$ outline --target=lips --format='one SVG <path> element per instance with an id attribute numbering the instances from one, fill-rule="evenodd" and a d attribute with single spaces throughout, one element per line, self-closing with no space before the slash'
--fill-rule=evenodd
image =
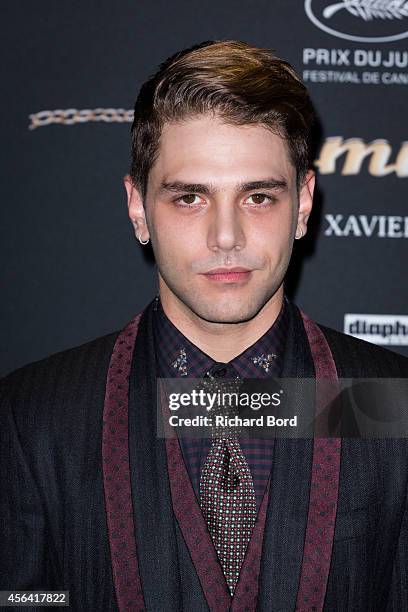
<path id="1" fill-rule="evenodd" d="M 250 275 L 252 271 L 246 268 L 242 267 L 233 267 L 229 268 L 223 267 L 219 267 L 204 273 L 204 276 L 210 280 L 214 281 L 235 282 L 244 281 L 248 280 Z"/>

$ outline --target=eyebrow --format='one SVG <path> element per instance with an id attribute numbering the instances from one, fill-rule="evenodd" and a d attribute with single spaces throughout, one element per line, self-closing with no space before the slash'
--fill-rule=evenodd
<path id="1" fill-rule="evenodd" d="M 162 181 L 159 188 L 159 193 L 168 192 L 179 192 L 200 193 L 204 195 L 214 195 L 218 190 L 212 184 L 187 183 L 180 181 Z M 246 182 L 237 185 L 236 190 L 237 193 L 242 193 L 255 190 L 264 189 L 277 189 L 282 191 L 287 190 L 288 184 L 286 180 L 282 178 L 270 178 L 262 180 Z"/>

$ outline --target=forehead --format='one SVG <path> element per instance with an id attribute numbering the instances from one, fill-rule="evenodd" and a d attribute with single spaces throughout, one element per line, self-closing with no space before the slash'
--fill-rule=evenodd
<path id="1" fill-rule="evenodd" d="M 286 142 L 280 137 L 261 125 L 251 125 L 238 126 L 225 123 L 222 119 L 208 115 L 194 117 L 175 123 L 166 123 L 163 127 L 157 159 L 151 169 L 149 180 L 153 182 L 178 179 L 188 181 L 220 183 L 238 182 L 246 178 L 253 180 L 274 176 L 285 179 L 289 184 L 295 181 L 295 170 L 289 158 Z"/>

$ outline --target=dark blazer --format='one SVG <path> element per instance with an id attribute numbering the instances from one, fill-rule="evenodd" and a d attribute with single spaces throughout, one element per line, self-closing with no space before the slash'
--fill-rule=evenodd
<path id="1" fill-rule="evenodd" d="M 70 590 L 71 611 L 116 611 L 104 504 L 101 453 L 102 419 L 107 369 L 117 332 L 19 369 L 2 380 L 0 488 L 1 500 L 0 590 Z M 406 439 L 364 440 L 345 438 L 342 444 L 339 497 L 332 557 L 324 611 L 399 611 L 408 609 L 408 444 Z M 152 418 L 155 393 L 155 364 L 150 303 L 141 319 L 132 366 L 129 397 L 129 426 L 132 488 L 140 573 L 147 610 L 163 612 L 209 610 L 172 509 L 164 444 L 155 434 Z M 312 440 L 281 439 L 276 441 L 272 483 L 265 527 L 259 583 L 258 611 L 287 612 L 294 610 L 302 558 L 308 503 Z M 332 350 L 339 377 L 408 377 L 408 360 L 390 351 L 320 326 Z M 290 325 L 285 352 L 283 377 L 313 377 L 314 371 L 309 347 L 298 308 L 290 303 Z"/>

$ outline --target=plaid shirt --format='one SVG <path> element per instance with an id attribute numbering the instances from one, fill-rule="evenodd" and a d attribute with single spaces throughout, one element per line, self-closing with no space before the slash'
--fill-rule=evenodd
<path id="1" fill-rule="evenodd" d="M 185 337 L 168 318 L 164 312 L 158 295 L 154 303 L 153 326 L 157 368 L 157 377 L 164 378 L 184 377 L 203 378 L 209 370 L 213 376 L 231 378 L 256 378 L 279 377 L 282 371 L 284 346 L 288 328 L 288 310 L 286 306 L 287 299 L 285 295 L 281 310 L 274 324 L 252 345 L 227 363 L 216 362 Z M 252 474 L 258 509 L 261 502 L 272 466 L 273 439 L 238 438 Z M 199 484 L 201 472 L 211 445 L 211 438 L 186 438 L 180 437 L 179 440 L 187 470 L 198 500 L 199 498 Z"/>

